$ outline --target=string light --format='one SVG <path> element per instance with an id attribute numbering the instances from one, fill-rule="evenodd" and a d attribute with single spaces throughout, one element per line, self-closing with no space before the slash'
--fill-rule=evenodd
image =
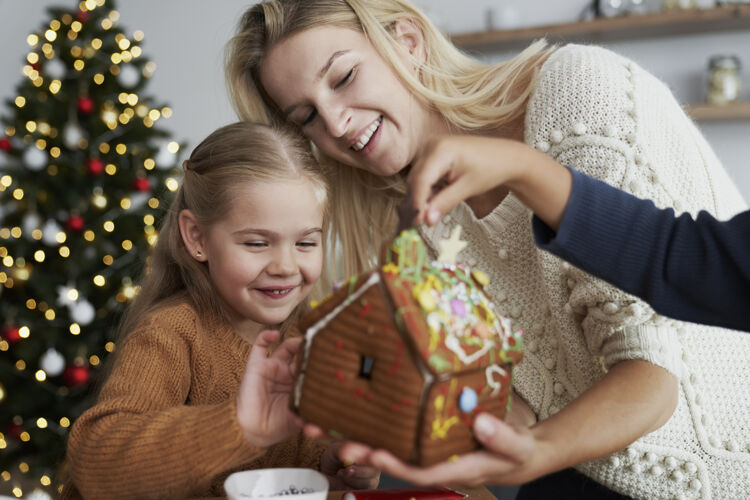
<path id="1" fill-rule="evenodd" d="M 26 39 L 27 44 L 32 47 L 34 47 L 38 44 L 39 40 L 38 36 L 35 34 L 29 34 Z"/>
<path id="2" fill-rule="evenodd" d="M 69 331 L 71 334 L 75 336 L 80 334 L 81 333 L 81 329 L 79 324 L 75 323 L 71 323 L 69 327 Z"/>
<path id="3" fill-rule="evenodd" d="M 40 369 L 35 373 L 35 379 L 40 382 L 42 382 L 46 380 L 46 372 Z"/>

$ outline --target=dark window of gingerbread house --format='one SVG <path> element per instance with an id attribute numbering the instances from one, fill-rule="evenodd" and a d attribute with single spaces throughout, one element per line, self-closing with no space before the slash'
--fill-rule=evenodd
<path id="1" fill-rule="evenodd" d="M 371 379 L 373 366 L 374 362 L 374 358 L 362 355 L 361 358 L 359 376 L 367 379 Z"/>

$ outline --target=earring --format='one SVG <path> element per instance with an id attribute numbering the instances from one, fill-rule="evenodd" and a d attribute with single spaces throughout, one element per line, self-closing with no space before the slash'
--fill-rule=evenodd
<path id="1" fill-rule="evenodd" d="M 199 250 L 197 251 L 196 252 L 196 257 L 202 257 L 203 255 L 201 251 Z"/>

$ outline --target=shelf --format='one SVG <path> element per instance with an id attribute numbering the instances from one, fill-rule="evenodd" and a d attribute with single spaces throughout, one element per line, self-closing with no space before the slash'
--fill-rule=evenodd
<path id="1" fill-rule="evenodd" d="M 731 120 L 750 119 L 750 101 L 742 101 L 722 106 L 706 104 L 698 104 L 690 105 L 685 108 L 686 112 L 696 121 L 708 121 Z"/>
<path id="2" fill-rule="evenodd" d="M 682 10 L 640 15 L 628 15 L 611 18 L 597 18 L 589 21 L 585 21 L 508 30 L 497 30 L 454 35 L 450 38 L 454 44 L 461 48 L 469 50 L 487 48 L 506 50 L 524 47 L 534 40 L 545 37 L 552 43 L 581 42 L 602 42 L 620 40 L 663 37 L 676 35 L 737 30 L 750 28 L 750 4 L 721 6 L 709 9 Z"/>

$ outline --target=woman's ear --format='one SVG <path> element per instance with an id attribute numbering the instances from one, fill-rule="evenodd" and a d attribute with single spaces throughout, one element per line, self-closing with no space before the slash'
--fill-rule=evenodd
<path id="1" fill-rule="evenodd" d="M 426 63 L 426 51 L 424 35 L 422 28 L 414 19 L 408 18 L 401 18 L 394 23 L 394 28 L 393 35 L 395 39 L 402 47 L 406 49 L 413 59 L 420 64 Z"/>
<path id="2" fill-rule="evenodd" d="M 204 247 L 204 239 L 203 234 L 195 216 L 189 209 L 182 209 L 178 216 L 178 222 L 179 228 L 183 242 L 189 254 L 196 260 L 200 262 L 205 262 L 207 258 Z"/>

